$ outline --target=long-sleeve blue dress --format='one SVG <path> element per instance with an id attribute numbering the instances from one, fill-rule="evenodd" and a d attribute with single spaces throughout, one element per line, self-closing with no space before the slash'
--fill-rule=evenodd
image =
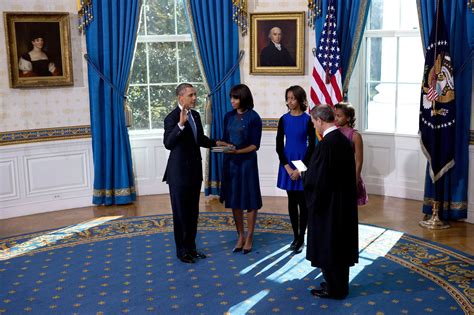
<path id="1" fill-rule="evenodd" d="M 262 206 L 262 200 L 259 182 L 257 155 L 256 151 L 243 154 L 224 154 L 222 183 L 220 201 L 224 203 L 226 208 L 246 210 L 259 210 Z M 224 136 L 222 140 L 233 145 L 238 149 L 244 148 L 254 144 L 259 149 L 262 133 L 262 122 L 260 116 L 253 110 L 251 109 L 240 115 L 236 110 L 226 113 L 224 120 Z"/>

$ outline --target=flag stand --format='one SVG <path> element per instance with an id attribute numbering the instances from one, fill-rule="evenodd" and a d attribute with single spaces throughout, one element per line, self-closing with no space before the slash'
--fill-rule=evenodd
<path id="1" fill-rule="evenodd" d="M 446 229 L 451 227 L 450 226 L 449 224 L 442 221 L 439 217 L 439 209 L 441 202 L 442 198 L 438 198 L 439 200 L 437 201 L 438 194 L 441 190 L 440 189 L 440 181 L 441 183 L 444 181 L 438 180 L 433 183 L 434 191 L 434 197 L 432 203 L 432 215 L 430 219 L 426 220 L 419 221 L 419 226 L 432 230 Z M 443 194 L 439 194 L 440 197 Z"/>
<path id="2" fill-rule="evenodd" d="M 419 225 L 422 227 L 433 230 L 444 229 L 450 228 L 450 225 L 440 220 L 438 214 L 440 202 L 435 200 L 433 200 L 432 216 L 429 220 L 425 220 L 419 221 Z"/>

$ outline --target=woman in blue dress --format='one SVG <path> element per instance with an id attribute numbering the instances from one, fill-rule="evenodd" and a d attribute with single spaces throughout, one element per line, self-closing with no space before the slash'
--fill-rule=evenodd
<path id="1" fill-rule="evenodd" d="M 262 131 L 262 122 L 260 117 L 253 109 L 254 105 L 252 94 L 246 85 L 240 84 L 233 87 L 230 92 L 231 102 L 233 109 L 224 116 L 224 136 L 222 140 L 235 148 L 224 152 L 223 171 L 220 200 L 224 203 L 225 207 L 232 209 L 238 235 L 238 240 L 232 252 L 243 251 L 244 255 L 252 251 L 253 237 L 258 209 L 262 208 L 262 202 L 259 181 L 257 158 L 257 151 L 260 146 Z M 244 231 L 243 216 L 243 210 L 247 210 L 247 222 L 248 230 L 246 236 Z"/>
<path id="2" fill-rule="evenodd" d="M 294 235 L 294 239 L 290 246 L 290 250 L 297 252 L 301 252 L 304 242 L 304 238 L 308 220 L 308 211 L 306 206 L 301 175 L 291 161 L 302 160 L 305 165 L 309 165 L 315 142 L 315 130 L 310 117 L 305 111 L 307 107 L 307 100 L 305 90 L 299 86 L 290 86 L 285 93 L 286 101 L 289 111 L 281 117 L 278 124 L 278 128 L 276 140 L 276 150 L 278 154 L 280 162 L 279 170 L 278 174 L 277 187 L 287 191 L 288 199 L 288 209 L 291 223 Z"/>

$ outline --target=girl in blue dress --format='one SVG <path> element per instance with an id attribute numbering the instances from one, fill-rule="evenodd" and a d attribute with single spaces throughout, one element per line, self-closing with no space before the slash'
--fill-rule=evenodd
<path id="1" fill-rule="evenodd" d="M 240 84 L 232 87 L 230 93 L 231 102 L 233 109 L 224 116 L 224 136 L 222 140 L 229 146 L 235 146 L 232 150 L 224 151 L 223 171 L 220 200 L 224 203 L 226 208 L 232 209 L 238 235 L 238 239 L 233 252 L 242 252 L 247 255 L 252 249 L 253 237 L 258 209 L 262 208 L 262 199 L 260 191 L 257 158 L 257 151 L 260 146 L 262 131 L 262 122 L 260 117 L 253 109 L 253 97 L 247 85 Z M 248 229 L 246 236 L 244 232 L 243 210 L 247 210 L 247 223 Z"/>
<path id="2" fill-rule="evenodd" d="M 302 160 L 305 165 L 309 165 L 315 142 L 315 130 L 311 121 L 311 117 L 305 112 L 307 107 L 307 98 L 304 89 L 299 86 L 290 86 L 285 93 L 286 101 L 289 111 L 281 117 L 278 124 L 278 128 L 276 140 L 276 150 L 278 154 L 280 162 L 279 170 L 278 174 L 277 187 L 287 191 L 288 199 L 288 209 L 291 223 L 294 235 L 294 239 L 289 248 L 296 252 L 300 252 L 304 244 L 304 239 L 308 218 L 308 211 L 306 206 L 301 175 L 291 161 Z"/>

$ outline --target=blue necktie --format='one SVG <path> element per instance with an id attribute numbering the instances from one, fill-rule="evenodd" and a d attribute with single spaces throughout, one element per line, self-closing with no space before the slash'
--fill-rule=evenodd
<path id="1" fill-rule="evenodd" d="M 193 119 L 191 112 L 191 110 L 189 110 L 187 114 L 188 116 L 188 121 L 191 127 L 194 137 L 194 138 L 197 144 L 197 130 L 196 125 Z"/>

